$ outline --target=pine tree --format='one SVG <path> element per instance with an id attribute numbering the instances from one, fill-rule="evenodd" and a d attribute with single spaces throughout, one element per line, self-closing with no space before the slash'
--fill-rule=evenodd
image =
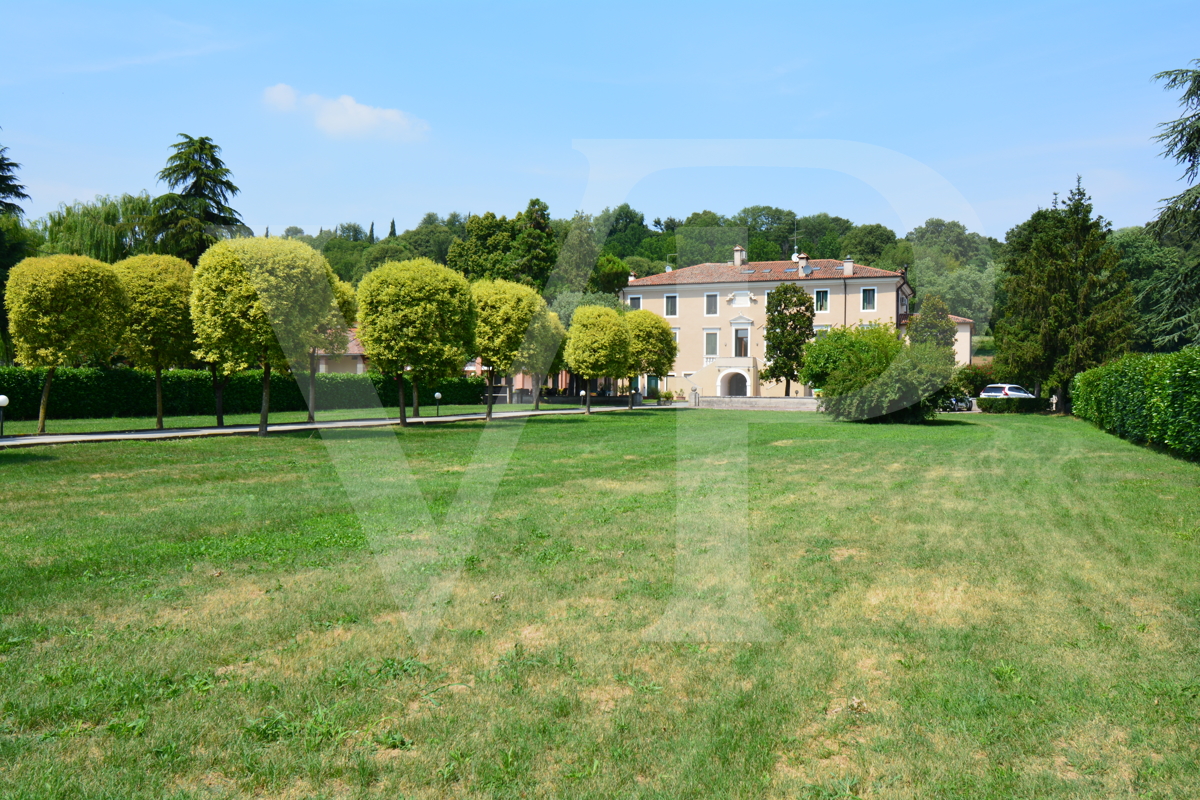
<path id="1" fill-rule="evenodd" d="M 178 134 L 182 140 L 171 146 L 174 151 L 158 178 L 174 191 L 156 198 L 153 225 L 160 249 L 195 264 L 203 252 L 220 238 L 229 238 L 235 230 L 245 228 L 240 214 L 228 205 L 229 199 L 240 191 L 231 181 L 232 174 L 219 157 L 221 150 L 209 137 L 194 138 L 185 134 Z"/>
<path id="2" fill-rule="evenodd" d="M 22 166 L 9 159 L 6 155 L 8 147 L 0 147 L 0 213 L 20 217 L 23 213 L 23 209 L 12 200 L 28 200 L 31 198 L 24 191 L 26 187 L 17 182 L 15 172 Z"/>
<path id="3" fill-rule="evenodd" d="M 1164 130 L 1156 138 L 1165 145 L 1163 155 L 1172 158 L 1184 168 L 1184 180 L 1193 185 L 1200 173 L 1200 68 L 1164 71 L 1155 75 L 1153 79 L 1165 81 L 1165 90 L 1184 89 L 1180 104 L 1186 112 L 1179 119 L 1160 125 Z M 1195 184 L 1174 197 L 1165 199 L 1158 219 L 1152 224 L 1153 232 L 1161 236 L 1173 233 L 1187 241 L 1200 235 L 1200 184 Z M 1193 67 L 1200 67 L 1200 58 L 1192 62 Z"/>
<path id="4" fill-rule="evenodd" d="M 996 326 L 997 372 L 1039 384 L 1058 393 L 1060 410 L 1069 411 L 1067 391 L 1073 376 L 1126 351 L 1133 334 L 1134 299 L 1125 273 L 1119 268 L 1119 254 L 1109 241 L 1110 225 L 1102 216 L 1092 217 L 1093 205 L 1078 181 L 1064 205 L 1056 199 L 1051 209 L 1039 209 L 1030 219 L 1009 232 L 1007 256 L 1002 279 L 1006 299 L 1005 316 Z"/>

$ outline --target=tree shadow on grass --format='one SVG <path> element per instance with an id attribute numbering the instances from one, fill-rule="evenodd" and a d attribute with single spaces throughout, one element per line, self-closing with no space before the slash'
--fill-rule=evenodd
<path id="1" fill-rule="evenodd" d="M 53 461 L 58 460 L 57 456 L 14 449 L 0 449 L 0 467 L 7 466 L 12 466 L 30 463 Z"/>

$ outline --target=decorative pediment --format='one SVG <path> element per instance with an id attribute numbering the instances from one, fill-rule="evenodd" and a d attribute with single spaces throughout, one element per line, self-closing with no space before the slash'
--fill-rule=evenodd
<path id="1" fill-rule="evenodd" d="M 740 315 L 730 320 L 730 325 L 743 325 L 752 324 L 754 321 L 748 318 L 743 315 Z"/>

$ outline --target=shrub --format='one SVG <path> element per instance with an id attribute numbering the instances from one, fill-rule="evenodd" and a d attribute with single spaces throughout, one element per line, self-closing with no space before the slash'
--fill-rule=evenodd
<path id="1" fill-rule="evenodd" d="M 1050 407 L 1050 398 L 1046 397 L 1030 398 L 1013 398 L 978 398 L 977 407 L 982 411 L 988 413 L 1028 413 L 1047 412 Z"/>
<path id="2" fill-rule="evenodd" d="M 876 353 L 863 356 L 855 353 L 827 379 L 821 401 L 821 409 L 836 419 L 875 422 L 893 422 L 916 423 L 932 419 L 937 413 L 942 391 L 952 379 L 954 368 L 953 353 L 947 348 L 925 343 L 904 346 L 890 362 L 882 360 L 887 355 Z"/>
<path id="3" fill-rule="evenodd" d="M 972 364 L 961 367 L 956 373 L 956 377 L 960 384 L 969 392 L 972 397 L 978 397 L 981 391 L 987 386 L 997 382 L 993 368 L 991 364 L 983 365 L 976 365 Z"/>
<path id="4" fill-rule="evenodd" d="M 154 372 L 132 369 L 59 368 L 54 381 L 55 390 L 48 402 L 49 419 L 85 418 L 150 417 L 155 415 Z M 381 397 L 389 404 L 398 396 L 395 378 L 379 374 L 324 373 L 316 375 L 321 409 L 373 408 Z M 164 412 L 171 416 L 207 416 L 216 414 L 210 372 L 199 370 L 168 370 L 163 373 Z M 0 367 L 0 392 L 11 399 L 5 414 L 10 419 L 36 419 L 45 368 Z M 422 404 L 434 405 L 433 392 L 442 392 L 444 404 L 471 405 L 482 403 L 484 379 L 464 376 L 418 387 Z M 261 406 L 261 371 L 253 370 L 233 375 L 225 391 L 225 412 L 232 414 L 257 412 Z M 274 412 L 307 410 L 304 398 L 293 376 L 273 372 L 271 379 L 270 411 Z M 411 396 L 411 387 L 406 384 L 407 396 Z"/>
<path id="5" fill-rule="evenodd" d="M 1071 389 L 1074 415 L 1092 422 L 1103 430 L 1133 441 L 1159 444 L 1188 457 L 1200 457 L 1200 348 L 1193 347 L 1175 353 L 1154 355 L 1131 354 L 1075 376 Z"/>

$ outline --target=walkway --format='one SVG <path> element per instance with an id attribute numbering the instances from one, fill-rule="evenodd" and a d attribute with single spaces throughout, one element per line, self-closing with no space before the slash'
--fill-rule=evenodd
<path id="1" fill-rule="evenodd" d="M 256 435 L 259 427 L 255 424 L 196 428 L 170 428 L 158 430 L 125 431 L 7 436 L 0 439 L 0 449 L 37 446 L 97 442 L 158 440 L 237 435 Z M 371 418 L 339 421 L 268 424 L 268 433 L 286 433 L 323 430 L 399 426 L 399 418 Z M 511 412 L 493 411 L 493 420 L 545 416 L 579 415 L 585 413 L 583 409 L 572 407 L 565 409 L 515 411 Z M 410 425 L 426 425 L 485 419 L 485 413 L 427 416 L 407 418 Z M 628 410 L 624 407 L 593 407 L 593 413 Z M 641 405 L 637 409 L 655 408 L 650 405 Z"/>

